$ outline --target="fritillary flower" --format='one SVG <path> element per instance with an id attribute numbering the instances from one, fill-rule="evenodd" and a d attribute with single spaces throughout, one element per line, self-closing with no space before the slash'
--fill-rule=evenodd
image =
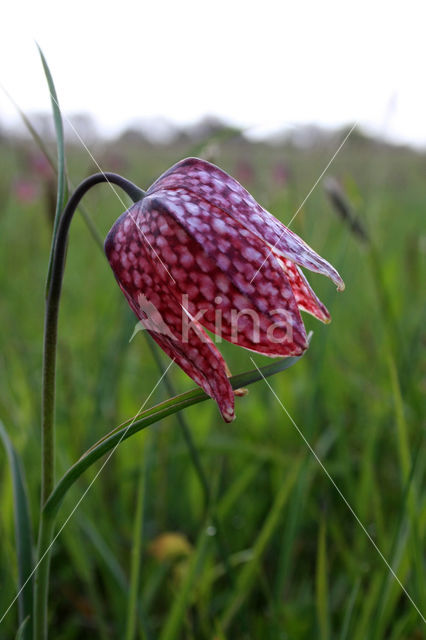
<path id="1" fill-rule="evenodd" d="M 300 355 L 308 348 L 307 334 L 299 311 L 303 309 L 325 323 L 330 321 L 329 313 L 313 291 L 299 267 L 327 275 L 341 291 L 345 286 L 337 271 L 302 240 L 259 205 L 236 180 L 214 165 L 197 158 L 188 158 L 179 162 L 162 175 L 148 190 L 144 198 L 132 206 L 116 222 L 105 240 L 105 251 L 118 283 L 137 317 L 159 345 L 208 395 L 216 400 L 224 420 L 231 421 L 234 417 L 234 394 L 228 378 L 230 374 L 222 355 L 204 329 L 211 331 L 222 338 L 256 352 L 273 357 Z"/>

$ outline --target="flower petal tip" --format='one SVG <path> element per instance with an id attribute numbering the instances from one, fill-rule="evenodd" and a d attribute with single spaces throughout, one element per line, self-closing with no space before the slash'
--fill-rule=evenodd
<path id="1" fill-rule="evenodd" d="M 339 273 L 335 269 L 334 271 L 334 276 L 332 279 L 333 281 L 336 285 L 337 291 L 341 292 L 345 290 L 345 284 L 342 278 Z"/>
<path id="2" fill-rule="evenodd" d="M 235 413 L 233 409 L 229 410 L 224 410 L 220 413 L 222 413 L 222 416 L 225 421 L 225 422 L 229 423 L 235 420 Z"/>
<path id="3" fill-rule="evenodd" d="M 244 397 L 244 396 L 248 395 L 249 391 L 247 388 L 240 388 L 234 390 L 234 395 L 237 397 Z"/>

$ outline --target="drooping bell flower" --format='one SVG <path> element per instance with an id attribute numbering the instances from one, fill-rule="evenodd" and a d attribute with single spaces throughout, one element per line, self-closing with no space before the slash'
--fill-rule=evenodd
<path id="1" fill-rule="evenodd" d="M 326 275 L 343 291 L 344 283 L 336 270 L 296 235 L 260 206 L 238 182 L 216 166 L 197 158 L 188 158 L 177 163 L 160 177 L 148 190 L 144 198 L 132 206 L 116 222 L 105 240 L 105 251 L 116 278 L 133 311 L 158 344 L 208 395 L 216 400 L 224 420 L 231 421 L 234 417 L 234 393 L 228 379 L 229 371 L 224 359 L 204 328 L 229 341 L 256 352 L 273 357 L 300 355 L 307 349 L 307 336 L 299 309 L 307 311 L 323 322 L 330 322 L 329 313 L 310 287 L 299 266 Z"/>

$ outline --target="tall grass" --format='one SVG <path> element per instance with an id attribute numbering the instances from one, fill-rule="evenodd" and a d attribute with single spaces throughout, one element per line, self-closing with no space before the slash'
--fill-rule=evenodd
<path id="1" fill-rule="evenodd" d="M 185 410 L 185 427 L 176 425 L 175 415 L 121 445 L 54 544 L 49 625 L 53 638 L 68 640 L 91 637 L 110 638 L 325 638 L 370 640 L 421 638 L 425 626 L 419 614 L 325 476 L 265 384 L 258 383 L 237 405 L 237 421 L 224 426 L 210 401 Z M 423 440 L 425 367 L 422 352 L 426 316 L 421 293 L 426 274 L 425 250 L 423 156 L 405 149 L 385 148 L 355 135 L 348 140 L 333 166 L 358 214 L 362 216 L 375 247 L 374 259 L 346 225 L 336 218 L 321 188 L 316 189 L 294 221 L 293 229 L 342 271 L 348 289 L 337 299 L 327 284 L 313 274 L 311 281 L 332 312 L 333 323 L 325 328 L 307 318 L 306 324 L 315 331 L 309 351 L 295 368 L 274 378 L 274 389 L 371 535 L 418 608 L 425 614 L 424 561 L 426 516 L 424 488 L 425 457 Z M 60 326 L 57 396 L 57 473 L 61 477 L 89 446 L 135 412 L 158 378 L 159 363 L 141 333 L 129 344 L 133 321 L 82 216 L 75 219 L 71 233 Z M 34 529 L 39 501 L 41 335 L 45 276 L 51 232 L 42 196 L 32 203 L 19 202 L 13 190 L 14 180 L 26 171 L 22 158 L 35 146 L 0 143 L 1 191 L 7 193 L 0 216 L 1 290 L 0 417 L 9 432 L 8 455 L 20 454 L 27 476 L 28 518 Z M 252 145 L 226 137 L 218 143 L 221 165 L 234 174 L 240 158 L 250 157 L 257 181 L 249 189 L 287 223 L 339 144 L 339 138 L 309 150 Z M 0 575 L 0 616 L 16 594 L 20 568 L 15 558 L 15 532 L 12 482 L 5 454 L 1 450 Z M 127 142 L 116 146 L 128 163 L 128 175 L 144 188 L 174 161 L 192 152 L 181 142 L 166 148 L 134 150 Z M 88 197 L 85 210 L 101 238 L 122 210 L 114 195 L 106 189 Z M 60 507 L 59 528 L 97 472 L 96 466 L 81 476 Z M 85 175 L 89 162 L 84 150 L 68 143 L 68 174 L 74 183 Z M 235 373 L 252 368 L 248 353 L 224 344 L 220 346 Z M 0 638 L 13 638 L 19 625 L 17 605 L 0 624 Z M 285 158 L 291 177 L 285 185 L 273 182 L 273 165 Z M 161 534 L 174 532 L 187 546 L 158 550 Z M 188 389 L 188 378 L 172 367 L 171 382 L 178 393 Z M 371 190 L 371 176 L 378 168 L 385 178 Z M 152 402 L 168 398 L 168 389 L 159 388 Z"/>

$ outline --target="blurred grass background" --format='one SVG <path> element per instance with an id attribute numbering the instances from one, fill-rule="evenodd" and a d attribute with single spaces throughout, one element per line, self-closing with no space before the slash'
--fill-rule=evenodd
<path id="1" fill-rule="evenodd" d="M 209 484 L 209 505 L 175 415 L 122 443 L 54 545 L 50 592 L 51 636 L 61 640 L 127 637 L 129 587 L 140 543 L 141 559 L 134 638 L 221 639 L 225 638 L 399 640 L 424 638 L 421 618 L 266 385 L 259 381 L 236 405 L 237 420 L 226 426 L 211 400 L 184 412 Z M 337 177 L 354 212 L 365 226 L 375 249 L 360 241 L 338 216 L 320 183 L 293 222 L 292 229 L 338 269 L 346 282 L 346 291 L 339 295 L 328 280 L 311 273 L 308 279 L 333 316 L 332 325 L 324 326 L 305 314 L 306 327 L 315 331 L 310 349 L 300 363 L 270 380 L 272 387 L 325 466 L 421 611 L 425 612 L 424 553 L 425 526 L 424 455 L 426 227 L 425 154 L 371 140 L 355 130 L 326 174 Z M 57 478 L 96 440 L 139 409 L 159 377 L 158 367 L 142 332 L 129 343 L 135 322 L 106 261 L 78 213 L 71 230 L 60 317 L 57 398 Z M 54 207 L 54 179 L 31 141 L 2 134 L 0 141 L 0 374 L 0 416 L 24 462 L 35 531 L 40 493 L 40 391 L 45 280 Z M 272 144 L 247 142 L 237 131 L 219 128 L 160 145 L 130 133 L 113 142 L 93 140 L 90 148 L 103 170 L 118 171 L 144 188 L 176 161 L 188 155 L 202 155 L 232 174 L 273 214 L 287 224 L 345 136 L 342 131 Z M 5 611 L 16 592 L 17 569 L 15 560 L 11 480 L 5 453 L 0 449 L 0 612 Z M 124 208 L 106 184 L 88 194 L 84 204 L 102 238 Z M 67 148 L 68 172 L 74 184 L 96 169 L 84 148 L 69 141 Z M 220 347 L 234 374 L 252 368 L 251 353 L 223 343 Z M 101 464 L 97 465 L 77 483 L 61 510 L 58 524 L 64 521 Z M 18 622 L 15 606 L 0 627 L 1 639 L 13 638 Z M 175 365 L 169 372 L 178 393 L 194 385 Z M 160 386 L 148 404 L 167 398 L 167 388 Z M 257 364 L 267 360 L 253 354 Z"/>

